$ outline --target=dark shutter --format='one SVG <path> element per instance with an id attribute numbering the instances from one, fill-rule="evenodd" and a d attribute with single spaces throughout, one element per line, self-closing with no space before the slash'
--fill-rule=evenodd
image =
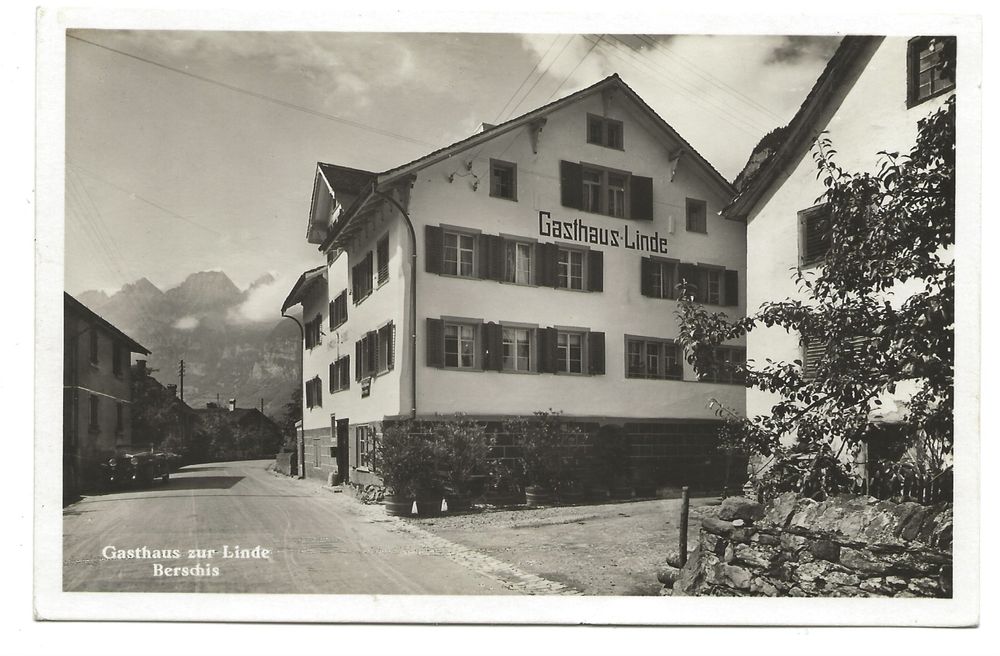
<path id="1" fill-rule="evenodd" d="M 586 254 L 588 273 L 588 289 L 591 291 L 603 291 L 603 251 L 591 250 Z"/>
<path id="2" fill-rule="evenodd" d="M 336 377 L 337 379 L 336 372 L 337 364 L 338 363 L 334 362 L 329 365 L 329 390 L 332 395 L 336 390 L 335 383 Z"/>
<path id="3" fill-rule="evenodd" d="M 500 281 L 504 281 L 504 269 L 505 265 L 504 256 L 504 241 L 500 236 L 494 235 L 487 235 L 487 242 L 488 246 L 487 250 L 489 262 L 488 275 L 489 279 Z"/>
<path id="4" fill-rule="evenodd" d="M 536 283 L 540 286 L 545 286 L 556 287 L 558 280 L 558 264 L 559 248 L 557 244 L 551 243 L 538 244 L 537 252 L 539 253 L 537 269 L 537 278 Z"/>
<path id="5" fill-rule="evenodd" d="M 350 357 L 351 356 L 347 355 L 342 358 L 343 362 L 343 370 L 341 373 L 341 384 L 344 389 L 348 389 L 350 387 L 349 383 L 350 369 Z"/>
<path id="6" fill-rule="evenodd" d="M 804 340 L 803 347 L 803 378 L 808 379 L 812 379 L 816 377 L 819 363 L 825 357 L 826 343 L 820 340 Z"/>
<path id="7" fill-rule="evenodd" d="M 391 322 L 386 328 L 386 336 L 388 341 L 387 352 L 387 369 L 391 371 L 394 367 L 394 357 L 395 335 L 395 326 Z"/>
<path id="8" fill-rule="evenodd" d="M 426 323 L 427 340 L 426 343 L 426 362 L 427 366 L 436 367 L 444 367 L 443 340 L 443 320 L 432 318 L 427 318 Z"/>
<path id="9" fill-rule="evenodd" d="M 389 238 L 388 235 L 378 242 L 377 248 L 378 262 L 378 282 L 381 284 L 387 281 L 389 276 Z"/>
<path id="10" fill-rule="evenodd" d="M 490 246 L 491 242 L 490 235 L 482 234 L 477 235 L 477 242 L 476 246 L 478 254 L 478 270 L 477 274 L 480 279 L 491 279 L 491 257 Z"/>
<path id="11" fill-rule="evenodd" d="M 649 257 L 643 257 L 641 260 L 641 291 L 642 295 L 652 297 L 656 296 L 655 291 L 653 288 L 653 267 L 657 266 Z"/>
<path id="12" fill-rule="evenodd" d="M 695 300 L 701 299 L 701 292 L 698 288 L 697 267 L 692 264 L 682 263 L 678 265 L 678 283 L 686 283 L 691 287 L 687 291 L 693 294 Z"/>
<path id="13" fill-rule="evenodd" d="M 443 256 L 443 237 L 442 230 L 439 226 L 425 225 L 425 270 L 429 273 L 440 273 Z"/>
<path id="14" fill-rule="evenodd" d="M 364 361 L 363 356 L 363 345 L 362 340 L 358 340 L 356 343 L 355 376 L 356 381 L 360 381 L 363 377 L 363 365 Z"/>
<path id="15" fill-rule="evenodd" d="M 605 374 L 605 333 L 601 332 L 590 332 L 588 335 L 588 372 L 593 375 L 601 375 Z"/>
<path id="16" fill-rule="evenodd" d="M 724 295 L 725 293 L 724 305 L 731 306 L 737 306 L 739 303 L 739 279 L 738 272 L 734 270 L 726 270 L 724 276 Z"/>
<path id="17" fill-rule="evenodd" d="M 333 330 L 337 324 L 336 319 L 336 300 L 329 302 L 329 324 L 330 330 Z"/>
<path id="18" fill-rule="evenodd" d="M 367 354 L 367 372 L 370 376 L 378 371 L 378 365 L 379 335 L 377 331 L 371 331 L 366 334 L 366 339 L 368 343 Z"/>
<path id="19" fill-rule="evenodd" d="M 494 370 L 498 371 L 502 370 L 502 330 L 499 324 L 493 322 L 489 322 L 482 325 L 483 347 L 483 355 L 482 368 L 485 370 Z"/>
<path id="20" fill-rule="evenodd" d="M 653 220 L 653 182 L 652 178 L 632 175 L 630 179 L 630 192 L 631 218 L 639 220 Z"/>
<path id="21" fill-rule="evenodd" d="M 539 366 L 538 371 L 545 373 L 555 373 L 558 369 L 558 331 L 554 328 L 546 328 L 537 330 L 538 340 L 537 346 Z"/>
<path id="22" fill-rule="evenodd" d="M 580 164 L 561 160 L 560 165 L 561 199 L 561 204 L 566 207 L 578 209 L 582 209 L 582 168 Z"/>

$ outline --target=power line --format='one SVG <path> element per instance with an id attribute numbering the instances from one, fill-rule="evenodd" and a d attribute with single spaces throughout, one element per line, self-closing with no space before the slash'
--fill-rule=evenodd
<path id="1" fill-rule="evenodd" d="M 552 99 L 559 91 L 566 82 L 577 70 L 582 63 L 601 42 L 603 38 L 603 35 L 599 35 L 597 41 L 593 43 L 577 64 L 556 88 L 554 92 L 549 97 L 547 101 Z"/>
<path id="2" fill-rule="evenodd" d="M 508 106 L 513 100 L 538 68 L 559 39 L 559 35 L 556 35 L 550 43 L 542 57 L 538 59 L 532 69 L 522 81 L 518 87 L 508 100 L 504 104 L 502 108 L 495 117 L 494 123 L 497 123 L 506 110 Z"/>
<path id="3" fill-rule="evenodd" d="M 378 134 L 420 145 L 436 148 L 436 144 L 417 139 L 366 124 L 323 112 L 264 94 L 230 84 L 175 67 L 72 35 L 66 37 L 126 57 L 235 92 L 247 95 L 288 108 Z"/>
<path id="4" fill-rule="evenodd" d="M 508 118 L 516 113 L 517 108 L 523 103 L 552 66 L 562 55 L 572 42 L 576 35 L 571 35 L 565 43 L 559 53 L 555 56 L 541 73 L 521 99 L 511 110 Z"/>

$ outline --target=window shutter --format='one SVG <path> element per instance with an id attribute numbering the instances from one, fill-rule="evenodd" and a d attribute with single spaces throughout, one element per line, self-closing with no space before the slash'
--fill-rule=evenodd
<path id="1" fill-rule="evenodd" d="M 481 279 L 491 279 L 491 236 L 486 234 L 478 234 L 476 245 L 478 260 L 478 277 Z"/>
<path id="2" fill-rule="evenodd" d="M 378 358 L 379 336 L 377 331 L 369 331 L 365 338 L 368 342 L 367 357 L 367 362 L 366 373 L 372 375 L 378 371 Z"/>
<path id="3" fill-rule="evenodd" d="M 693 287 L 692 288 L 694 299 L 698 302 L 702 297 L 702 293 L 699 287 L 699 280 L 697 276 L 697 267 L 692 264 L 682 263 L 678 265 L 678 272 L 679 282 L 684 282 Z"/>
<path id="4" fill-rule="evenodd" d="M 503 281 L 505 272 L 504 269 L 504 241 L 500 236 L 494 235 L 487 235 L 489 266 L 489 279 Z"/>
<path id="5" fill-rule="evenodd" d="M 377 247 L 378 253 L 378 282 L 381 284 L 387 281 L 389 276 L 389 239 L 387 235 L 384 239 L 379 241 Z"/>
<path id="6" fill-rule="evenodd" d="M 336 300 L 329 302 L 328 314 L 329 318 L 329 327 L 332 332 L 336 324 Z"/>
<path id="7" fill-rule="evenodd" d="M 738 272 L 734 270 L 726 270 L 724 274 L 724 305 L 731 306 L 737 306 L 739 303 L 739 279 Z"/>
<path id="8" fill-rule="evenodd" d="M 443 345 L 443 321 L 439 319 L 427 318 L 426 323 L 427 336 L 426 351 L 426 365 L 432 367 L 443 367 L 444 363 Z"/>
<path id="9" fill-rule="evenodd" d="M 596 250 L 589 250 L 586 256 L 587 260 L 588 278 L 588 289 L 591 291 L 603 291 L 603 252 Z"/>
<path id="10" fill-rule="evenodd" d="M 560 168 L 561 196 L 561 204 L 566 207 L 578 209 L 582 209 L 582 168 L 580 164 L 574 162 L 560 161 Z"/>
<path id="11" fill-rule="evenodd" d="M 808 379 L 812 379 L 816 377 L 819 363 L 825 356 L 826 344 L 818 340 L 803 340 L 803 378 Z"/>
<path id="12" fill-rule="evenodd" d="M 332 362 L 329 366 L 329 390 L 331 394 L 336 391 L 335 384 L 337 362 Z"/>
<path id="13" fill-rule="evenodd" d="M 341 373 L 341 385 L 344 389 L 348 389 L 350 387 L 349 383 L 350 369 L 350 355 L 346 355 L 342 357 L 343 365 L 342 363 L 343 370 Z"/>
<path id="14" fill-rule="evenodd" d="M 630 178 L 630 198 L 631 214 L 630 218 L 638 220 L 653 220 L 653 182 L 652 178 L 632 175 Z"/>
<path id="15" fill-rule="evenodd" d="M 492 322 L 481 324 L 481 331 L 483 342 L 483 351 L 482 368 L 485 370 L 494 370 L 498 371 L 502 370 L 502 330 L 499 324 Z"/>
<path id="16" fill-rule="evenodd" d="M 442 230 L 439 226 L 425 225 L 425 270 L 429 273 L 440 273 L 443 256 L 443 237 Z"/>
<path id="17" fill-rule="evenodd" d="M 552 327 L 537 330 L 537 342 L 538 360 L 539 364 L 538 371 L 545 373 L 553 373 L 557 371 L 558 367 L 558 330 Z"/>
<path id="18" fill-rule="evenodd" d="M 588 372 L 593 375 L 601 375 L 605 374 L 605 333 L 601 332 L 590 332 L 588 335 Z"/>
<path id="19" fill-rule="evenodd" d="M 395 327 L 393 323 L 390 323 L 386 328 L 386 337 L 388 342 L 387 351 L 387 369 L 391 371 L 394 367 L 394 357 L 395 335 Z"/>
<path id="20" fill-rule="evenodd" d="M 540 286 L 545 286 L 556 287 L 558 280 L 558 258 L 559 248 L 557 244 L 551 243 L 542 243 L 537 246 L 538 259 L 537 270 L 537 278 L 536 283 Z"/>
<path id="21" fill-rule="evenodd" d="M 653 288 L 653 267 L 656 266 L 650 258 L 644 256 L 641 260 L 641 291 L 642 295 L 652 297 L 656 295 Z"/>
<path id="22" fill-rule="evenodd" d="M 356 381 L 360 381 L 363 377 L 363 362 L 364 362 L 362 354 L 363 346 L 363 341 L 361 340 L 356 341 L 355 366 L 355 377 Z"/>

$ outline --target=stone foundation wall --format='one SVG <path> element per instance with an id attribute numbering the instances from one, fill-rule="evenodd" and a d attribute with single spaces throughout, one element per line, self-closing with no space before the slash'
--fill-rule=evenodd
<path id="1" fill-rule="evenodd" d="M 819 503 L 787 492 L 766 507 L 738 496 L 725 499 L 716 517 L 704 518 L 697 546 L 681 570 L 675 556 L 658 574 L 667 595 L 702 596 L 952 597 L 952 503 L 943 503 L 930 506 L 874 500 L 870 497 L 844 496 Z"/>

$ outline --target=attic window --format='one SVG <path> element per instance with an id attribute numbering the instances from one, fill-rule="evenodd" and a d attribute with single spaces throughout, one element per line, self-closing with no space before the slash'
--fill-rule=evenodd
<path id="1" fill-rule="evenodd" d="M 588 114 L 587 121 L 587 142 L 593 144 L 599 145 L 620 150 L 623 150 L 623 122 L 599 116 Z"/>
<path id="2" fill-rule="evenodd" d="M 954 79 L 956 43 L 955 37 L 923 36 L 913 38 L 908 42 L 907 53 L 907 107 L 913 107 L 929 99 L 949 91 L 955 87 Z"/>
<path id="3" fill-rule="evenodd" d="M 490 196 L 510 200 L 517 201 L 516 184 L 516 164 L 493 159 L 491 159 L 491 173 Z"/>

